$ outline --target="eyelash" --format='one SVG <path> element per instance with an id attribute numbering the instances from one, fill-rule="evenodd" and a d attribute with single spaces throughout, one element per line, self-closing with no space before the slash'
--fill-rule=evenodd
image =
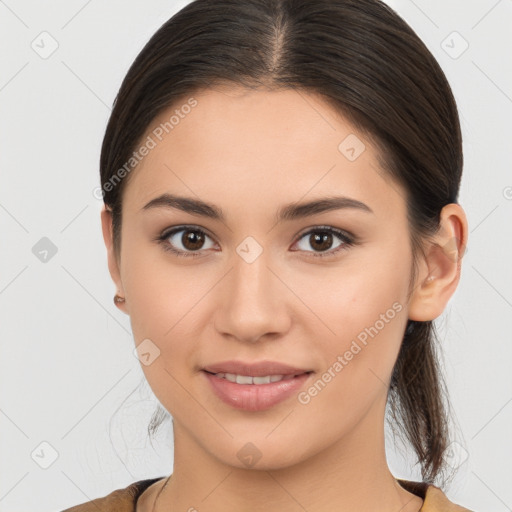
<path id="1" fill-rule="evenodd" d="M 298 241 L 306 236 L 316 232 L 327 233 L 338 236 L 342 240 L 343 244 L 332 250 L 321 252 L 312 252 L 312 257 L 319 258 L 332 256 L 357 244 L 356 237 L 338 229 L 328 226 L 320 226 L 309 229 L 298 238 Z M 195 226 L 190 226 L 184 225 L 164 232 L 155 239 L 155 241 L 161 244 L 164 250 L 172 253 L 179 257 L 196 257 L 200 256 L 200 251 L 188 252 L 174 249 L 167 239 L 171 236 L 181 231 L 191 231 L 201 233 L 211 238 L 205 231 Z"/>

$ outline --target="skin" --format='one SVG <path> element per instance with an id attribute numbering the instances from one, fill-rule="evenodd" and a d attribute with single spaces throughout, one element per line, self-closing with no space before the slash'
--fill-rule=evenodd
<path id="1" fill-rule="evenodd" d="M 438 318 L 455 290 L 460 276 L 460 257 L 449 257 L 443 247 L 453 240 L 452 249 L 461 254 L 467 238 L 467 220 L 458 204 L 445 205 L 441 214 L 442 229 L 419 262 L 417 278 L 408 301 L 412 262 L 404 190 L 379 168 L 376 150 L 367 138 L 317 96 L 295 91 L 253 91 L 232 87 L 205 90 L 193 96 L 199 104 L 141 161 L 124 189 L 121 253 L 114 252 L 110 212 L 103 209 L 101 218 L 110 274 L 124 302 L 117 307 L 130 316 L 136 346 L 148 337 L 160 350 L 160 356 L 142 369 L 157 398 L 173 417 L 175 450 L 173 476 L 159 498 L 155 511 L 172 510 L 297 512 L 348 511 L 417 512 L 424 501 L 400 487 L 387 466 L 384 442 L 384 416 L 388 386 L 408 319 L 423 321 Z M 265 411 L 249 412 L 234 409 L 215 397 L 199 368 L 228 359 L 279 361 L 316 372 L 307 385 L 311 386 L 351 345 L 361 331 L 374 324 L 396 301 L 403 307 L 308 404 L 300 404 L 295 396 Z M 312 200 L 331 195 L 345 195 L 367 204 L 374 213 L 348 208 L 316 214 L 311 217 L 276 223 L 275 212 L 285 204 Z M 153 240 L 167 228 L 185 224 L 205 230 L 206 236 L 198 257 L 177 257 Z M 223 222 L 167 208 L 140 210 L 147 202 L 164 192 L 200 199 L 219 206 L 227 217 Z M 344 242 L 333 234 L 324 250 L 305 232 L 317 226 L 331 226 L 354 234 L 359 242 L 336 253 L 332 252 Z M 337 147 L 348 134 L 356 134 L 367 148 L 352 162 Z M 252 264 L 241 258 L 235 249 L 250 235 L 264 250 Z M 150 512 L 164 480 L 151 485 L 138 500 L 137 512 Z M 254 466 L 248 467 L 236 455 L 250 441 L 262 456 Z M 181 232 L 166 240 L 178 249 L 192 253 Z M 169 118 L 175 106 L 156 118 L 150 129 Z M 321 252 L 333 254 L 323 258 L 312 256 Z"/>

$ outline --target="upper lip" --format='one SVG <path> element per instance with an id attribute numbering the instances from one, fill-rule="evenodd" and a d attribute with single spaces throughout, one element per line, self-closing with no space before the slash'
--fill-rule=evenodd
<path id="1" fill-rule="evenodd" d="M 212 373 L 229 373 L 238 375 L 251 376 L 255 377 L 271 375 L 298 375 L 311 372 L 312 370 L 298 368 L 274 361 L 263 361 L 252 363 L 233 360 L 220 362 L 204 366 L 203 370 Z"/>

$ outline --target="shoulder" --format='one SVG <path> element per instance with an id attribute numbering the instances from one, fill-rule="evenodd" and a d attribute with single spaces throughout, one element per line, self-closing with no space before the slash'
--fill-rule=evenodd
<path id="1" fill-rule="evenodd" d="M 135 482 L 124 488 L 116 490 L 103 497 L 97 498 L 61 511 L 64 512 L 134 512 L 135 508 L 134 506 L 138 498 L 149 486 L 165 477 L 159 477 L 155 478 L 142 480 Z M 402 487 L 425 500 L 420 512 L 474 512 L 450 501 L 441 489 L 436 486 L 422 482 L 415 482 L 406 480 L 398 479 L 398 481 Z"/>
<path id="2" fill-rule="evenodd" d="M 454 512 L 475 512 L 465 508 L 450 501 L 441 489 L 433 485 L 429 485 L 426 494 L 424 505 L 420 512 L 435 512 L 439 511 Z"/>
<path id="3" fill-rule="evenodd" d="M 465 508 L 450 501 L 444 492 L 437 486 L 423 482 L 417 482 L 399 479 L 398 480 L 399 484 L 410 492 L 424 499 L 424 503 L 419 512 L 475 512 Z"/>
<path id="4" fill-rule="evenodd" d="M 155 478 L 142 480 L 133 483 L 124 488 L 118 489 L 105 496 L 93 499 L 64 510 L 61 512 L 134 512 L 134 506 L 139 496 L 151 485 L 165 477 L 159 477 Z"/>

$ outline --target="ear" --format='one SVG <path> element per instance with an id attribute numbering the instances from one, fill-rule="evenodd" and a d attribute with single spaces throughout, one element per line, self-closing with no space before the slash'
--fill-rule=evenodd
<path id="1" fill-rule="evenodd" d="M 461 206 L 455 203 L 450 203 L 442 209 L 440 217 L 440 227 L 433 240 L 428 242 L 425 251 L 425 257 L 421 264 L 411 297 L 408 315 L 410 320 L 421 321 L 430 321 L 441 315 L 459 283 L 462 259 L 467 246 L 468 230 L 466 215 Z"/>
<path id="2" fill-rule="evenodd" d="M 119 265 L 119 261 L 114 249 L 113 231 L 112 222 L 112 214 L 111 210 L 106 208 L 105 204 L 104 204 L 101 211 L 101 220 L 103 237 L 107 252 L 108 268 L 112 279 L 118 291 L 117 292 L 120 296 L 125 297 L 124 290 L 122 284 Z M 116 306 L 124 312 L 127 313 L 126 306 L 126 301 L 121 303 L 116 303 Z"/>

